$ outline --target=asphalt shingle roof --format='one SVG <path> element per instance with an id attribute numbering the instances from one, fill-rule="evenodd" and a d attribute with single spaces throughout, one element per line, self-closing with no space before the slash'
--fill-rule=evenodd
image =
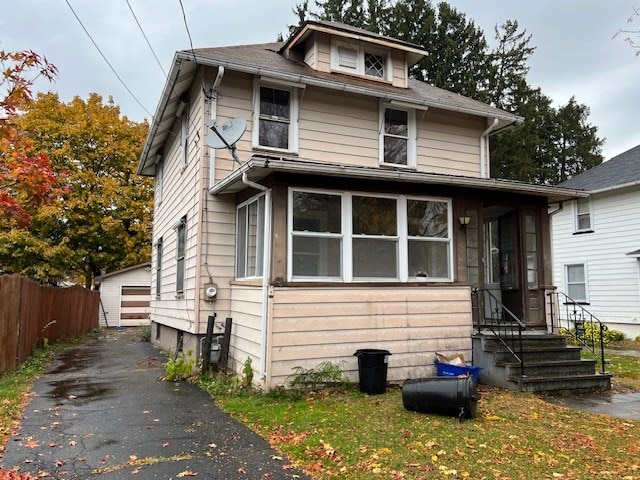
<path id="1" fill-rule="evenodd" d="M 558 185 L 562 187 L 592 191 L 615 187 L 635 182 L 640 182 L 640 145 L 635 147 L 606 161 Z"/>

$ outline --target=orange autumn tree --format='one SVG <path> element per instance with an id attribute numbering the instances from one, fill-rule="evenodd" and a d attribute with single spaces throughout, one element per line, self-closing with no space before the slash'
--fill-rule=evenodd
<path id="1" fill-rule="evenodd" d="M 54 171 L 47 155 L 34 151 L 32 144 L 16 126 L 15 121 L 18 115 L 33 99 L 32 88 L 37 78 L 44 78 L 52 82 L 57 72 L 57 68 L 43 57 L 32 51 L 7 52 L 3 50 L 0 54 L 0 65 L 2 69 L 0 76 L 0 221 L 6 226 L 26 227 L 30 224 L 34 209 L 53 200 L 60 192 L 57 187 L 59 174 Z"/>

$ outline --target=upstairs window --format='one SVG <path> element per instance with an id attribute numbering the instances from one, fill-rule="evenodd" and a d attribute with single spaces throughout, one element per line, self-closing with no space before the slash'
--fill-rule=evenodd
<path id="1" fill-rule="evenodd" d="M 381 109 L 380 128 L 380 163 L 398 166 L 404 166 L 414 168 L 416 164 L 415 129 L 415 114 L 414 110 L 391 108 L 383 106 Z"/>
<path id="2" fill-rule="evenodd" d="M 297 147 L 297 97 L 295 88 L 282 88 L 270 86 L 258 85 L 254 109 L 254 124 L 258 126 L 254 131 L 253 142 L 255 147 L 291 151 L 295 151 Z"/>
<path id="3" fill-rule="evenodd" d="M 592 231 L 592 226 L 590 206 L 590 202 L 589 198 L 579 198 L 576 202 L 576 232 L 585 232 Z"/>
<path id="4" fill-rule="evenodd" d="M 389 73 L 391 69 L 389 65 L 389 54 L 367 46 L 354 43 L 340 42 L 335 42 L 332 46 L 332 68 L 339 71 L 373 77 L 384 80 L 390 80 Z"/>

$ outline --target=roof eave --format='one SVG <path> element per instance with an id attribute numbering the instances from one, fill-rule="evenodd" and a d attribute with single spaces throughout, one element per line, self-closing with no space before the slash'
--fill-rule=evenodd
<path id="1" fill-rule="evenodd" d="M 580 191 L 558 187 L 536 185 L 499 179 L 487 179 L 472 177 L 445 175 L 402 170 L 394 170 L 378 168 L 370 168 L 347 165 L 289 160 L 283 158 L 263 157 L 253 156 L 238 168 L 210 188 L 209 192 L 214 195 L 219 194 L 234 193 L 246 188 L 242 178 L 245 173 L 251 181 L 259 181 L 271 173 L 279 172 L 310 175 L 321 175 L 362 180 L 392 181 L 402 183 L 412 183 L 436 185 L 449 185 L 458 187 L 497 191 L 508 193 L 545 197 L 548 203 L 558 202 L 588 196 L 587 192 Z"/>

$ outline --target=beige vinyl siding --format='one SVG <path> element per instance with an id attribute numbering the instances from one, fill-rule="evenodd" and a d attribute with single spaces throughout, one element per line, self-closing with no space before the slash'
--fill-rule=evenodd
<path id="1" fill-rule="evenodd" d="M 231 316 L 233 320 L 233 334 L 229 356 L 229 368 L 240 373 L 247 358 L 251 358 L 253 371 L 259 373 L 260 365 L 260 345 L 262 301 L 262 290 L 261 286 L 234 284 L 231 288 Z"/>
<path id="2" fill-rule="evenodd" d="M 316 36 L 317 43 L 316 41 L 316 70 L 326 72 L 331 72 L 331 43 L 329 35 L 322 33 L 318 33 Z"/>
<path id="3" fill-rule="evenodd" d="M 418 126 L 417 153 L 417 167 L 419 171 L 444 174 L 480 177 L 480 136 L 483 132 L 484 124 L 483 119 L 474 119 L 468 116 L 435 110 L 415 113 Z"/>
<path id="4" fill-rule="evenodd" d="M 301 158 L 320 162 L 341 163 L 362 166 L 378 166 L 378 122 L 379 116 L 377 99 L 356 96 L 316 89 L 310 89 L 305 93 L 300 112 L 299 153 Z"/>
<path id="5" fill-rule="evenodd" d="M 156 248 L 153 249 L 152 270 L 152 283 L 154 290 L 150 307 L 151 319 L 156 322 L 191 332 L 196 330 L 194 303 L 196 296 L 197 239 L 201 219 L 199 213 L 199 171 L 203 145 L 201 124 L 203 117 L 203 104 L 199 88 L 193 88 L 190 93 L 189 112 L 189 125 L 188 162 L 184 165 L 180 140 L 180 118 L 177 117 L 164 150 L 164 172 L 163 201 L 155 204 L 153 242 L 163 237 L 163 253 L 161 293 L 159 299 L 155 294 L 155 284 Z M 184 293 L 179 299 L 176 295 L 176 283 L 177 261 L 176 257 L 177 237 L 176 224 L 186 215 L 186 231 Z"/>
<path id="6" fill-rule="evenodd" d="M 392 84 L 397 87 L 406 88 L 408 87 L 408 67 L 405 59 L 406 57 L 404 53 L 395 51 L 391 53 L 392 69 Z"/>
<path id="7" fill-rule="evenodd" d="M 377 348 L 390 350 L 388 380 L 394 382 L 400 382 L 408 378 L 416 378 L 435 374 L 433 364 L 435 353 L 461 353 L 471 359 L 471 345 L 472 323 L 469 287 L 462 286 L 430 287 L 375 287 L 364 286 L 353 288 L 274 288 L 271 302 L 268 382 L 271 387 L 284 384 L 296 366 L 311 368 L 324 361 L 345 362 L 345 369 L 353 380 L 357 380 L 357 359 L 352 355 L 360 348 Z"/>
<path id="8" fill-rule="evenodd" d="M 317 69 L 318 50 L 316 42 L 311 40 L 317 37 L 317 33 L 313 33 L 312 39 L 308 40 L 306 43 L 306 49 L 304 58 L 304 62 L 314 69 Z"/>

